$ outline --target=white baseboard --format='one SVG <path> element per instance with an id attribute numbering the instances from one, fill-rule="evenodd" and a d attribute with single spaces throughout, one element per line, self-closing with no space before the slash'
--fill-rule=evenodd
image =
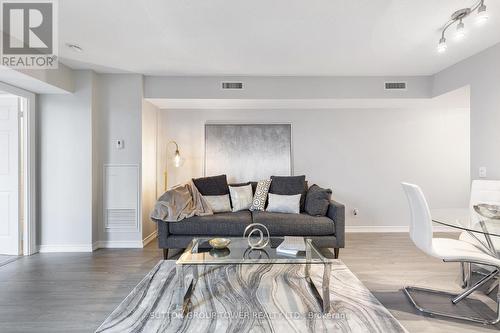
<path id="1" fill-rule="evenodd" d="M 444 226 L 433 226 L 433 232 L 439 232 L 458 233 L 462 232 L 462 230 L 458 230 L 460 229 Z"/>
<path id="2" fill-rule="evenodd" d="M 155 231 L 143 239 L 143 247 L 144 247 L 157 238 L 159 232 Z"/>
<path id="3" fill-rule="evenodd" d="M 346 233 L 409 233 L 409 226 L 346 226 Z M 460 230 L 454 228 L 443 226 L 433 226 L 433 232 L 460 232 Z"/>
<path id="4" fill-rule="evenodd" d="M 43 253 L 48 253 L 81 252 L 92 252 L 100 248 L 142 248 L 148 244 L 152 241 L 157 237 L 157 230 L 142 240 L 136 241 L 97 241 L 90 244 L 69 244 L 47 245 L 40 245 L 38 248 L 38 252 Z"/>
<path id="5" fill-rule="evenodd" d="M 98 244 L 98 248 L 143 248 L 143 243 L 142 239 L 137 241 L 99 241 Z"/>
<path id="6" fill-rule="evenodd" d="M 40 245 L 39 248 L 39 252 L 42 253 L 46 253 L 67 252 L 92 252 L 93 250 L 93 244 L 60 244 L 56 245 Z"/>

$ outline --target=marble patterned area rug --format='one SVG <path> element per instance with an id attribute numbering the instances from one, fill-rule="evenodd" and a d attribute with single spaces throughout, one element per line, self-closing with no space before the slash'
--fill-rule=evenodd
<path id="1" fill-rule="evenodd" d="M 159 262 L 112 313 L 96 331 L 109 333 L 114 332 L 236 332 L 355 332 L 386 333 L 407 331 L 340 260 L 333 264 L 330 281 L 331 311 L 325 314 L 320 312 L 320 307 L 304 276 L 304 265 L 291 265 L 287 264 L 204 266 L 199 267 L 199 278 L 191 298 L 191 310 L 185 317 L 175 308 L 179 298 L 179 290 L 176 276 L 175 261 L 168 260 Z M 311 277 L 320 291 L 323 269 L 322 265 L 311 265 Z"/>

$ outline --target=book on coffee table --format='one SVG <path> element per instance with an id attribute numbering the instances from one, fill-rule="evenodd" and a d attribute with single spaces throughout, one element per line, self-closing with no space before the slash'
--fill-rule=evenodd
<path id="1" fill-rule="evenodd" d="M 295 256 L 301 251 L 305 251 L 305 244 L 304 239 L 303 237 L 285 236 L 283 242 L 276 248 L 276 252 L 283 255 Z"/>

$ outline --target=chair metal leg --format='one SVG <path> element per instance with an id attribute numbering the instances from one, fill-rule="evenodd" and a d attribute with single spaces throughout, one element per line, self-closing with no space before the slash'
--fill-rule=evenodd
<path id="1" fill-rule="evenodd" d="M 410 291 L 422 291 L 428 293 L 440 295 L 445 295 L 451 297 L 456 295 L 448 292 L 408 286 L 403 288 L 404 293 L 408 298 L 414 307 L 420 312 L 426 315 L 433 316 L 435 315 L 449 318 L 462 320 L 474 322 L 479 323 L 486 325 L 495 325 L 500 322 L 500 292 L 497 296 L 497 317 L 493 320 L 477 317 L 469 317 L 452 314 L 438 311 L 432 311 L 424 308 L 419 305 L 414 299 L 411 295 Z"/>
<path id="2" fill-rule="evenodd" d="M 500 287 L 497 292 L 497 316 L 495 320 L 490 322 L 490 324 L 495 325 L 499 323 L 500 321 Z"/>
<path id="3" fill-rule="evenodd" d="M 460 263 L 461 271 L 461 279 L 462 281 L 461 288 L 464 289 L 470 286 L 471 278 L 472 276 L 471 265 L 470 263 L 462 262 Z"/>
<path id="4" fill-rule="evenodd" d="M 473 292 L 493 278 L 499 273 L 498 269 L 496 269 L 489 274 L 485 276 L 481 279 L 473 286 L 461 294 L 455 297 L 452 301 L 453 304 L 456 304 L 465 298 Z"/>
<path id="5" fill-rule="evenodd" d="M 499 286 L 499 284 L 498 277 L 490 286 L 487 291 L 486 294 L 489 295 L 492 293 L 495 288 Z"/>

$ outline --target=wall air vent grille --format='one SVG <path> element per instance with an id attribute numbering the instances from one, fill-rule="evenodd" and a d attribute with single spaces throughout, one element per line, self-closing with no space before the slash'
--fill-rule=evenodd
<path id="1" fill-rule="evenodd" d="M 136 229 L 137 220 L 136 209 L 106 209 L 106 223 L 105 225 L 106 229 Z"/>
<path id="2" fill-rule="evenodd" d="M 385 82 L 385 90 L 406 90 L 407 86 L 406 87 L 406 82 Z"/>
<path id="3" fill-rule="evenodd" d="M 243 83 L 241 82 L 222 82 L 222 89 L 243 89 Z"/>

